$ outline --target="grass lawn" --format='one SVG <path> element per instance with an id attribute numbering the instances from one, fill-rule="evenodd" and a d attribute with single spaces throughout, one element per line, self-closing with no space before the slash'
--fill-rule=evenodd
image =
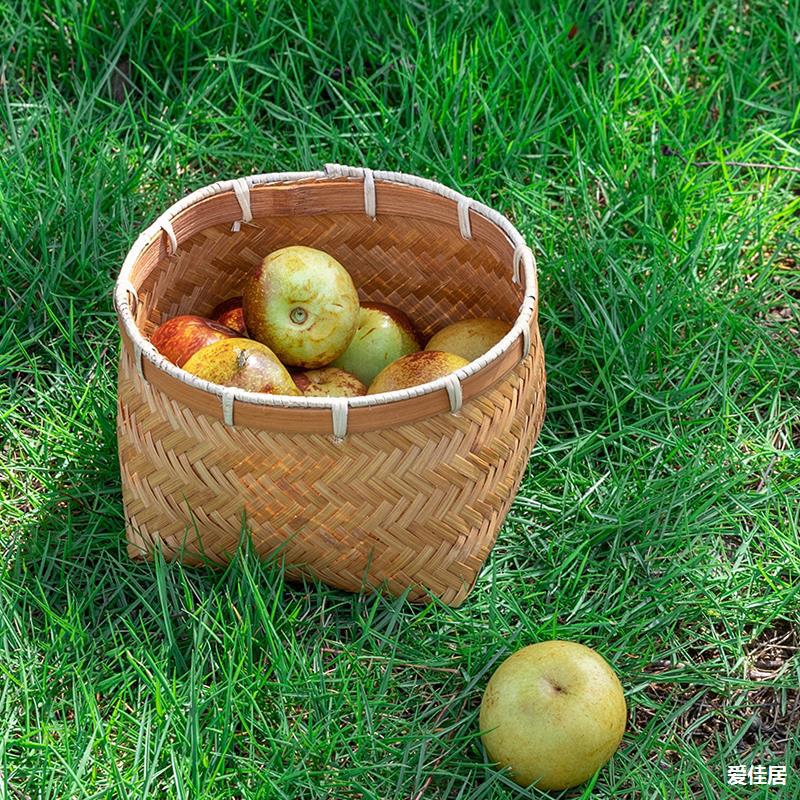
<path id="1" fill-rule="evenodd" d="M 540 10 L 486 0 L 356 3 L 200 2 L 141 3 L 13 0 L 0 4 L 0 319 L 0 798 L 74 798 L 511 798 L 546 796 L 521 789 L 487 763 L 477 733 L 480 695 L 494 667 L 515 648 L 549 638 L 574 639 L 598 649 L 619 672 L 629 704 L 629 727 L 619 753 L 590 783 L 565 795 L 589 798 L 800 797 L 800 547 L 800 95 L 799 2 L 543 3 Z M 279 569 L 245 554 L 222 571 L 132 562 L 126 557 L 115 434 L 117 331 L 110 290 L 123 258 L 139 231 L 174 200 L 207 183 L 249 173 L 317 168 L 331 161 L 418 173 L 455 187 L 507 213 L 537 252 L 548 383 L 548 416 L 517 499 L 472 595 L 459 609 L 287 584 Z M 726 786 L 728 765 L 787 766 L 787 785 Z"/>

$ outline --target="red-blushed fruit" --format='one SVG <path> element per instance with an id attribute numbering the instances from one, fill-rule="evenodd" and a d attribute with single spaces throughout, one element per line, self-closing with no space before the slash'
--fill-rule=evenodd
<path id="1" fill-rule="evenodd" d="M 301 394 L 289 373 L 270 349 L 261 343 L 245 338 L 230 338 L 207 346 L 196 352 L 183 366 L 185 370 L 198 377 L 220 385 L 238 387 L 248 391 L 297 396 Z"/>
<path id="2" fill-rule="evenodd" d="M 247 337 L 247 330 L 244 320 L 242 296 L 236 296 L 224 301 L 216 306 L 209 316 L 216 321 L 230 328 L 243 336 Z"/>
<path id="3" fill-rule="evenodd" d="M 449 353 L 425 350 L 410 354 L 400 358 L 393 362 L 381 371 L 369 386 L 368 394 L 375 394 L 403 389 L 417 385 L 430 382 L 449 374 L 470 363 L 459 356 Z"/>
<path id="4" fill-rule="evenodd" d="M 244 318 L 249 334 L 272 349 L 284 364 L 310 369 L 328 365 L 346 349 L 356 330 L 359 310 L 358 296 L 351 277 L 345 268 L 327 252 L 304 246 L 291 246 L 274 251 L 264 258 L 262 264 L 250 273 L 243 286 Z"/>
<path id="5" fill-rule="evenodd" d="M 447 326 L 432 336 L 425 349 L 449 352 L 459 355 L 469 361 L 473 361 L 485 353 L 501 340 L 511 329 L 511 325 L 505 321 L 488 318 L 476 318 L 462 320 Z"/>
<path id="6" fill-rule="evenodd" d="M 350 372 L 333 367 L 326 367 L 318 369 L 292 373 L 292 377 L 296 385 L 305 396 L 328 397 L 353 397 L 365 395 L 367 391 L 366 385 Z"/>
<path id="7" fill-rule="evenodd" d="M 151 337 L 151 342 L 162 355 L 181 368 L 191 356 L 200 349 L 217 341 L 237 337 L 237 332 L 213 320 L 200 316 L 187 314 L 170 318 L 156 329 Z"/>
<path id="8" fill-rule="evenodd" d="M 332 364 L 356 375 L 360 380 L 369 385 L 379 372 L 391 363 L 401 357 L 420 350 L 422 346 L 419 335 L 406 314 L 392 306 L 380 303 L 364 302 L 361 306 L 357 330 L 346 350 Z"/>
<path id="9" fill-rule="evenodd" d="M 623 688 L 610 665 L 594 650 L 576 642 L 556 640 L 529 645 L 512 654 L 496 670 L 487 684 L 480 707 L 480 727 L 483 743 L 490 760 L 510 769 L 510 776 L 525 788 L 534 782 L 538 789 L 559 791 L 583 783 L 610 759 L 620 744 L 626 726 L 626 706 Z"/>

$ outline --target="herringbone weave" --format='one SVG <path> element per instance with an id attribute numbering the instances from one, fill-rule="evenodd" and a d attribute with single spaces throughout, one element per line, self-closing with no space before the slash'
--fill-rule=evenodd
<path id="1" fill-rule="evenodd" d="M 491 549 L 524 472 L 543 420 L 545 379 L 542 345 L 534 316 L 529 353 L 484 392 L 466 400 L 458 413 L 437 413 L 407 424 L 392 424 L 390 405 L 365 411 L 375 413 L 376 429 L 349 431 L 341 442 L 324 433 L 305 431 L 301 421 L 291 431 L 225 423 L 219 415 L 198 412 L 184 397 L 169 395 L 137 371 L 129 346 L 120 353 L 118 393 L 118 441 L 129 552 L 132 557 L 151 557 L 155 548 L 188 563 L 226 562 L 247 534 L 259 555 L 281 557 L 290 577 L 309 575 L 346 590 L 383 589 L 396 595 L 410 588 L 409 599 L 423 602 L 431 594 L 454 606 L 464 601 Z M 351 273 L 363 299 L 387 302 L 405 310 L 426 337 L 449 322 L 469 316 L 496 316 L 513 321 L 521 301 L 521 288 L 510 280 L 509 255 L 483 238 L 463 239 L 457 226 L 417 216 L 379 215 L 375 222 L 358 213 L 307 213 L 258 217 L 234 232 L 229 223 L 201 227 L 182 241 L 176 254 L 163 257 L 137 277 L 136 325 L 146 337 L 170 315 L 207 312 L 222 299 L 236 294 L 247 271 L 273 249 L 293 243 L 308 244 L 331 252 Z M 271 407 L 259 407 L 259 413 L 270 415 Z"/>

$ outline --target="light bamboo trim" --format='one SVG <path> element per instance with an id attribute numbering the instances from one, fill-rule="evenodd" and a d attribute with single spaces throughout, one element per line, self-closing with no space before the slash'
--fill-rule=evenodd
<path id="1" fill-rule="evenodd" d="M 469 213 L 471 202 L 468 198 L 461 197 L 458 201 L 457 205 L 459 225 L 461 236 L 465 239 L 471 239 L 472 237 Z"/>
<path id="2" fill-rule="evenodd" d="M 241 183 L 226 181 L 199 190 L 173 206 L 139 237 L 125 260 L 115 294 L 115 300 L 122 326 L 134 342 L 142 336 L 134 321 L 122 286 L 124 282 L 136 284 L 136 278 L 143 280 L 163 257 L 176 254 L 179 242 L 201 229 L 227 220 L 233 211 L 219 202 L 209 204 L 219 196 L 232 199 L 241 210 Z M 440 198 L 445 198 L 455 203 L 462 238 L 473 237 L 469 214 L 470 208 L 481 215 L 517 249 L 525 242 L 510 222 L 495 211 L 432 181 L 399 173 L 380 172 L 338 165 L 326 165 L 325 176 L 362 178 L 363 208 L 369 217 L 375 203 L 375 177 L 388 183 L 381 205 L 387 212 L 439 220 L 446 219 Z M 250 199 L 253 214 L 282 212 L 320 214 L 332 211 L 329 194 L 328 206 L 321 203 L 322 194 L 314 194 L 313 189 L 331 188 L 329 184 L 321 183 L 316 187 L 302 184 L 320 178 L 319 173 L 253 176 L 245 180 L 251 188 Z M 530 328 L 534 321 L 536 305 L 535 270 L 530 260 L 522 257 L 526 290 L 516 319 L 509 334 L 482 357 L 453 373 L 459 381 L 463 381 L 503 355 L 521 338 L 523 354 L 529 349 Z M 444 378 L 409 389 L 348 399 L 350 409 L 398 402 L 440 391 L 449 394 Z M 234 402 L 284 407 L 333 408 L 328 398 L 299 398 L 265 395 L 237 390 Z M 160 370 L 201 391 L 221 395 L 221 388 L 190 375 L 147 349 L 142 356 Z M 271 191 L 272 208 L 264 209 L 252 188 L 266 185 L 275 188 L 272 184 L 285 184 L 277 188 L 311 191 L 311 203 L 298 204 L 296 198 L 283 196 L 284 205 L 279 208 L 280 194 Z M 424 189 L 418 198 L 422 211 L 401 194 L 392 182 Z M 151 236 L 153 226 L 167 232 L 170 246 L 166 254 L 149 246 L 159 241 Z M 347 202 L 346 184 L 337 188 L 335 209 L 340 213 L 357 208 Z M 150 248 L 150 258 L 139 259 Z M 511 269 L 515 275 L 520 265 L 515 264 Z M 393 205 L 400 200 L 400 209 Z"/>
<path id="3" fill-rule="evenodd" d="M 246 223 L 252 220 L 252 214 L 250 196 L 250 187 L 245 178 L 240 178 L 233 181 L 233 187 L 236 198 L 241 208 L 242 216 L 241 220 L 235 220 L 232 229 L 235 233 L 239 231 L 242 223 Z"/>
<path id="4" fill-rule="evenodd" d="M 282 554 L 290 576 L 312 575 L 343 589 L 382 588 L 397 594 L 410 587 L 412 601 L 434 596 L 456 606 L 467 596 L 490 550 L 523 473 L 544 416 L 544 360 L 537 323 L 536 258 L 511 223 L 495 211 L 438 184 L 414 176 L 329 164 L 324 171 L 253 176 L 206 186 L 172 206 L 138 237 L 122 268 L 114 293 L 123 347 L 120 354 L 117 423 L 128 548 L 132 557 L 150 557 L 156 548 L 188 563 L 225 562 L 238 547 L 243 517 L 259 555 Z M 324 248 L 348 267 L 363 298 L 403 307 L 426 337 L 443 324 L 468 316 L 500 316 L 513 324 L 510 333 L 487 354 L 445 378 L 409 390 L 357 398 L 281 398 L 205 383 L 164 361 L 147 338 L 158 324 L 178 312 L 207 314 L 219 299 L 236 293 L 246 273 L 270 251 L 295 242 Z"/>

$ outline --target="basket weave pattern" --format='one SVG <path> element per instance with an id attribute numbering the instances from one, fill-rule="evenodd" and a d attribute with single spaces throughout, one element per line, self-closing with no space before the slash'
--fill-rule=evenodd
<path id="1" fill-rule="evenodd" d="M 540 428 L 542 416 L 531 412 L 542 403 L 534 373 L 542 367 L 536 350 L 499 387 L 465 405 L 460 415 L 440 414 L 425 421 L 388 430 L 348 435 L 340 444 L 320 434 L 280 434 L 225 426 L 221 421 L 185 414 L 179 404 L 150 387 L 137 376 L 129 355 L 121 358 L 119 424 L 120 448 L 130 555 L 148 555 L 158 540 L 168 556 L 181 555 L 188 564 L 200 561 L 198 550 L 213 560 L 223 561 L 235 551 L 240 538 L 243 505 L 256 550 L 266 555 L 277 550 L 285 558 L 290 576 L 303 572 L 302 566 L 330 585 L 351 590 L 384 582 L 393 594 L 419 583 L 446 602 L 456 604 L 465 597 L 494 542 L 498 528 L 518 487 L 530 450 Z M 413 590 L 409 599 L 423 599 L 423 590 Z"/>
<path id="2" fill-rule="evenodd" d="M 226 560 L 237 550 L 245 523 L 256 551 L 264 556 L 278 554 L 286 563 L 288 576 L 312 575 L 333 586 L 350 590 L 381 587 L 398 594 L 410 587 L 409 599 L 422 600 L 432 594 L 455 606 L 467 596 L 489 552 L 522 477 L 544 417 L 544 361 L 535 313 L 530 323 L 530 349 L 521 360 L 509 350 L 502 375 L 480 391 L 468 391 L 456 414 L 442 408 L 441 392 L 403 401 L 434 413 L 392 416 L 399 403 L 350 410 L 352 425 L 344 438 L 333 439 L 325 409 L 253 407 L 237 402 L 229 425 L 214 402 L 179 391 L 149 360 L 143 370 L 124 327 L 118 386 L 118 439 L 129 554 L 133 557 L 150 557 L 156 547 L 189 563 Z M 511 245 L 476 218 L 470 240 L 453 225 L 452 202 L 445 215 L 386 213 L 379 184 L 377 217 L 373 220 L 356 208 L 333 212 L 272 197 L 270 214 L 257 213 L 239 230 L 230 230 L 236 213 L 209 214 L 180 231 L 175 253 L 163 241 L 136 260 L 130 280 L 138 297 L 131 317 L 146 339 L 163 320 L 180 313 L 208 313 L 219 300 L 237 293 L 245 273 L 271 251 L 287 244 L 307 244 L 329 251 L 349 269 L 363 299 L 387 302 L 404 309 L 426 337 L 448 322 L 471 316 L 516 318 L 524 290 L 510 279 Z M 482 370 L 462 384 L 480 386 Z"/>

